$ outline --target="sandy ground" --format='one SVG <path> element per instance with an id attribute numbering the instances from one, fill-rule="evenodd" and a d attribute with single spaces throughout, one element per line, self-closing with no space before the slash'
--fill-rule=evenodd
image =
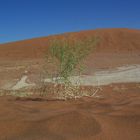
<path id="1" fill-rule="evenodd" d="M 89 98 L 85 97 L 80 99 L 75 100 L 61 101 L 54 101 L 40 100 L 37 98 L 36 100 L 32 100 L 32 98 L 24 99 L 25 98 L 5 97 L 0 97 L 0 139 L 3 140 L 94 140 L 125 140 L 123 139 L 132 140 L 140 140 L 140 134 L 139 132 L 140 128 L 140 84 L 114 84 L 113 85 L 102 87 L 102 90 L 97 93 L 98 96 L 94 98 Z"/>
<path id="2" fill-rule="evenodd" d="M 72 33 L 68 34 L 71 38 L 80 39 L 97 35 L 100 36 L 100 42 L 91 54 L 85 61 L 87 68 L 84 72 L 83 81 L 83 85 L 93 85 L 100 84 L 101 88 L 100 89 L 93 98 L 85 97 L 74 100 L 61 101 L 43 98 L 34 97 L 26 98 L 6 96 L 0 96 L 0 140 L 125 140 L 140 140 L 140 78 L 140 30 L 122 29 L 98 29 L 94 31 L 85 31 L 77 33 Z M 36 83 L 44 60 L 44 55 L 47 49 L 47 42 L 50 37 L 41 38 L 28 40 L 4 44 L 0 44 L 0 89 L 4 88 L 7 89 L 17 89 L 28 86 L 30 84 Z M 63 38 L 63 35 L 53 37 Z M 25 71 L 29 72 L 25 76 Z"/>
<path id="3" fill-rule="evenodd" d="M 31 84 L 27 83 L 28 77 L 29 76 L 25 75 L 23 76 L 22 76 L 20 80 L 12 87 L 11 86 L 11 90 L 18 90 L 22 88 L 28 87 L 32 87 L 36 85 L 33 83 L 29 83 Z"/>
<path id="4" fill-rule="evenodd" d="M 111 70 L 101 70 L 95 73 L 95 77 L 102 79 L 101 87 L 94 97 L 83 97 L 79 99 L 73 100 L 62 101 L 51 99 L 36 97 L 22 97 L 0 96 L 0 140 L 94 140 L 125 140 L 123 139 L 132 140 L 140 140 L 140 134 L 139 132 L 140 128 L 140 87 L 139 76 L 140 68 L 138 64 L 136 65 L 132 65 L 117 67 Z M 27 76 L 23 75 L 17 81 L 13 87 L 15 89 L 17 89 L 31 85 Z M 83 85 L 96 85 L 98 81 L 88 80 L 92 77 L 85 76 L 83 80 Z M 112 84 L 114 82 L 117 84 Z"/>
<path id="5" fill-rule="evenodd" d="M 120 81 L 121 82 L 128 82 L 126 81 L 133 82 L 139 82 L 139 69 L 140 59 L 139 52 L 135 53 L 133 53 L 130 55 L 126 53 L 115 54 L 111 54 L 105 53 L 104 54 L 96 53 L 94 57 L 90 58 L 92 57 L 86 58 L 92 61 L 87 61 L 86 68 L 85 72 L 82 74 L 87 76 L 82 77 L 83 84 L 90 84 L 97 85 L 99 80 L 99 82 L 102 85 L 113 82 L 115 83 Z M 26 84 L 37 83 L 39 78 L 40 78 L 40 73 L 42 70 L 42 65 L 44 64 L 42 59 L 33 59 L 31 60 L 17 61 L 7 60 L 9 61 L 4 61 L 0 60 L 0 78 L 1 76 L 0 83 L 0 88 L 7 89 L 11 89 L 15 84 L 19 82 L 24 75 L 25 71 L 29 71 L 27 75 L 29 80 L 22 80 L 27 82 L 26 83 Z M 123 68 L 123 67 L 127 70 L 120 70 L 116 68 Z M 90 77 L 88 76 L 87 75 L 90 75 Z M 21 82 L 24 83 L 26 82 Z"/>
<path id="6" fill-rule="evenodd" d="M 136 64 L 138 65 L 130 65 L 119 67 L 117 67 L 111 70 L 102 70 L 94 72 L 94 75 L 87 75 L 77 76 L 73 76 L 69 78 L 72 84 L 75 85 L 79 84 L 85 86 L 98 86 L 109 85 L 113 83 L 140 83 L 140 65 Z M 2 88 L 2 89 L 17 90 L 24 88 L 29 88 L 34 87 L 37 85 L 29 80 L 28 74 L 24 74 L 17 82 L 12 81 L 10 85 L 10 83 L 5 85 Z M 56 79 L 59 79 L 59 77 L 57 78 L 52 79 L 54 80 L 48 79 L 43 80 L 46 82 L 55 82 Z M 28 71 L 25 72 L 28 73 Z"/>
<path id="7" fill-rule="evenodd" d="M 115 68 L 117 69 L 102 71 L 97 71 L 93 74 L 95 75 L 87 75 L 77 76 L 73 76 L 69 77 L 69 79 L 73 85 L 75 85 L 79 84 L 85 86 L 98 86 L 109 85 L 113 83 L 132 83 L 132 82 L 136 83 L 140 83 L 140 65 L 131 65 L 129 66 L 124 66 Z M 58 80 L 57 81 L 62 78 L 58 77 L 56 78 L 50 79 L 45 79 L 45 82 L 55 82 L 56 79 Z M 61 81 L 60 82 L 61 84 Z"/>

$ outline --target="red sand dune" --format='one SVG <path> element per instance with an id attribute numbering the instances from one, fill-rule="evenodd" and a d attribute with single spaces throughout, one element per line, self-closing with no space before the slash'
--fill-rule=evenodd
<path id="1" fill-rule="evenodd" d="M 76 37 L 74 38 L 78 39 L 86 37 L 99 36 L 100 40 L 100 43 L 97 45 L 96 50 L 94 53 L 118 53 L 122 52 L 126 53 L 130 53 L 130 54 L 135 52 L 136 54 L 140 49 L 140 30 L 122 29 L 96 29 L 98 30 L 84 31 L 72 33 L 67 33 L 72 37 Z M 25 59 L 30 58 L 28 59 L 38 58 L 42 58 L 47 48 L 47 41 L 52 37 L 50 36 L 51 37 L 46 37 L 38 38 L 27 40 L 10 43 L 2 44 L 0 44 L 0 59 L 4 58 L 5 59 Z M 51 36 L 54 37 L 58 37 L 60 38 L 68 34 L 61 34 L 63 35 Z"/>
<path id="2" fill-rule="evenodd" d="M 95 98 L 91 98 L 85 97 L 77 100 L 61 101 L 49 101 L 29 98 L 29 99 L 24 98 L 6 97 L 0 97 L 0 140 L 125 140 L 139 140 L 140 138 L 140 83 L 132 83 L 128 84 L 124 83 L 122 84 L 115 84 L 102 87 Z M 131 64 L 140 64 L 140 30 L 122 29 L 99 29 L 91 31 L 83 31 L 75 33 L 67 33 L 72 37 L 79 39 L 88 36 L 100 36 L 100 41 L 95 50 L 86 60 L 88 67 L 87 74 L 93 73 L 94 69 L 109 69 L 107 68 Z M 37 72 L 41 63 L 40 59 L 42 59 L 47 49 L 47 42 L 50 37 L 45 37 L 43 38 L 39 38 L 3 44 L 0 44 L 0 85 L 4 85 L 11 80 L 20 77 L 26 69 L 30 70 L 30 74 L 33 79 Z M 65 35 L 59 35 L 57 37 L 62 37 Z"/>

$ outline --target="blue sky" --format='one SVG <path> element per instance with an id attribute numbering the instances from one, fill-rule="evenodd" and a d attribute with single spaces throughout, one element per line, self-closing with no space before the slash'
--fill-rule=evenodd
<path id="1" fill-rule="evenodd" d="M 8 42 L 26 39 L 37 37 L 45 36 L 67 32 L 71 32 L 76 31 L 93 29 L 100 28 L 129 28 L 140 29 L 140 0 L 0 0 L 0 43 Z"/>

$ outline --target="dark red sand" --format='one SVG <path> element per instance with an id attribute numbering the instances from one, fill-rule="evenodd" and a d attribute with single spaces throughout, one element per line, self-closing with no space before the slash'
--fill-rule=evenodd
<path id="1" fill-rule="evenodd" d="M 91 56 L 94 56 L 95 53 L 115 53 L 113 54 L 120 53 L 126 53 L 130 55 L 133 54 L 139 54 L 140 56 L 140 52 L 138 52 L 140 49 L 140 30 L 124 29 L 96 29 L 98 30 L 94 30 L 84 31 L 78 32 L 65 34 L 54 36 L 38 38 L 27 40 L 9 43 L 4 44 L 0 44 L 0 59 L 4 61 L 5 60 L 31 60 L 35 59 L 44 58 L 44 55 L 47 49 L 48 44 L 48 40 L 52 38 L 60 38 L 60 39 L 67 35 L 69 35 L 70 40 L 71 39 L 73 38 L 78 40 L 80 39 L 84 40 L 87 37 L 95 37 L 95 36 L 99 37 L 99 42 Z"/>
<path id="2" fill-rule="evenodd" d="M 29 100 L 23 100 L 19 98 L 11 97 L 0 97 L 0 140 L 125 140 L 139 140 L 140 138 L 140 91 L 139 84 L 121 84 L 117 85 L 112 85 L 105 87 L 97 93 L 98 96 L 94 98 L 85 97 L 80 99 L 75 100 L 61 101 L 48 101 L 42 100 L 37 101 Z"/>

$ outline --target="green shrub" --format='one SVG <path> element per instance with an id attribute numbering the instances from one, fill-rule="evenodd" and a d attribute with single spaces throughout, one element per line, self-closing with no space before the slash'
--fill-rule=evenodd
<path id="1" fill-rule="evenodd" d="M 80 73 L 81 72 L 83 67 L 83 63 L 82 63 L 85 58 L 94 48 L 96 44 L 98 39 L 94 37 L 95 38 L 87 38 L 83 40 L 74 40 L 76 39 L 70 40 L 71 39 L 64 37 L 66 38 L 61 39 L 57 39 L 53 40 L 50 41 L 50 45 L 47 54 L 47 62 L 49 62 L 58 67 L 56 69 L 57 73 L 57 77 L 60 77 L 60 81 L 61 80 L 66 83 L 67 82 L 69 82 L 68 77 L 77 72 L 77 69 Z"/>
<path id="2" fill-rule="evenodd" d="M 63 86 L 64 90 L 62 90 L 62 86 L 60 86 L 61 89 L 56 91 L 63 91 L 63 95 L 68 93 L 69 91 L 69 96 L 71 91 L 72 92 L 71 94 L 73 94 L 76 90 L 76 94 L 79 88 L 80 90 L 79 86 L 80 85 L 72 86 L 72 85 L 69 79 L 70 76 L 76 75 L 80 76 L 84 68 L 84 65 L 83 60 L 92 52 L 96 45 L 99 39 L 96 37 L 89 37 L 91 38 L 86 37 L 80 40 L 75 39 L 67 36 L 68 37 L 66 37 L 59 39 L 58 38 L 52 39 L 49 41 L 49 45 L 48 50 L 46 55 L 46 59 L 47 61 L 45 69 L 46 77 L 49 78 L 53 79 L 53 81 L 57 84 L 63 83 Z M 73 87 L 73 89 L 74 90 L 71 90 L 72 88 Z M 53 87 L 53 91 L 55 90 Z M 65 89 L 64 87 L 65 84 Z M 55 76 L 55 80 L 54 78 Z"/>

